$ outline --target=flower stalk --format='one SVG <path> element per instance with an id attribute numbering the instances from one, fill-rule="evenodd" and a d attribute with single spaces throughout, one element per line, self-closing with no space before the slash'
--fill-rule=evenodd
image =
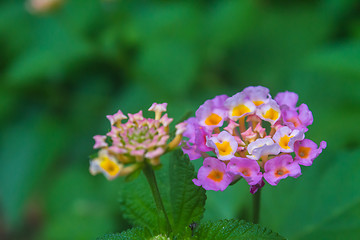
<path id="1" fill-rule="evenodd" d="M 253 221 L 256 225 L 257 224 L 259 223 L 260 213 L 260 208 L 261 192 L 261 188 L 254 194 L 253 195 Z"/>
<path id="2" fill-rule="evenodd" d="M 145 175 L 150 187 L 156 206 L 158 213 L 158 223 L 160 230 L 159 228 L 160 233 L 165 231 L 168 236 L 172 231 L 172 229 L 165 209 L 162 200 L 159 190 L 154 172 L 154 171 L 151 165 L 148 164 L 147 163 L 143 169 L 144 176 Z M 163 226 L 161 219 L 162 215 L 164 217 L 165 221 L 165 226 Z"/>

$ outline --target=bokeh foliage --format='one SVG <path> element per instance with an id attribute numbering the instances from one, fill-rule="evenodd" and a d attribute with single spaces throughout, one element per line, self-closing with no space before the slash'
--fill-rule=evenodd
<path id="1" fill-rule="evenodd" d="M 300 101 L 308 104 L 315 120 L 307 135 L 315 141 L 327 140 L 329 146 L 311 167 L 303 167 L 303 176 L 296 180 L 288 179 L 275 187 L 267 186 L 263 192 L 261 224 L 291 239 L 335 239 L 341 236 L 348 239 L 360 235 L 360 193 L 358 174 L 360 158 L 360 128 L 358 124 L 360 112 L 360 4 L 357 0 L 279 1 L 264 0 L 220 1 L 195 1 L 85 0 L 67 1 L 62 8 L 47 15 L 36 15 L 28 13 L 22 0 L 0 2 L 0 159 L 0 239 L 92 239 L 105 233 L 121 231 L 131 225 L 121 217 L 121 209 L 117 201 L 119 189 L 125 185 L 122 180 L 107 182 L 102 176 L 92 177 L 88 172 L 88 157 L 92 152 L 92 135 L 104 133 L 110 127 L 105 117 L 120 108 L 127 113 L 149 108 L 152 102 L 168 102 L 169 116 L 179 119 L 189 111 L 193 111 L 207 99 L 220 94 L 232 95 L 250 85 L 262 85 L 269 88 L 273 96 L 280 91 L 288 90 L 299 93 Z M 238 218 L 251 219 L 251 197 L 245 184 L 238 184 L 224 192 L 209 192 L 204 220 L 215 220 L 225 218 Z"/>

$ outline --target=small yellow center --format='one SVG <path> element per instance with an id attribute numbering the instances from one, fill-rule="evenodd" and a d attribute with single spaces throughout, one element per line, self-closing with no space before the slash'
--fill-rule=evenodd
<path id="1" fill-rule="evenodd" d="M 270 119 L 274 121 L 278 119 L 279 117 L 279 113 L 272 108 L 271 108 L 262 116 L 266 119 Z"/>
<path id="2" fill-rule="evenodd" d="M 107 157 L 104 157 L 102 162 L 100 163 L 100 167 L 105 171 L 111 176 L 115 176 L 120 170 L 120 168 L 117 164 L 112 161 Z"/>
<path id="3" fill-rule="evenodd" d="M 300 147 L 298 151 L 298 155 L 302 158 L 308 158 L 309 155 L 311 151 L 311 148 L 309 147 Z"/>
<path id="4" fill-rule="evenodd" d="M 243 104 L 241 104 L 233 108 L 232 112 L 232 116 L 241 116 L 247 113 L 251 112 L 249 108 Z"/>
<path id="5" fill-rule="evenodd" d="M 255 101 L 252 102 L 257 106 L 258 106 L 264 103 L 263 101 L 259 100 Z"/>
<path id="6" fill-rule="evenodd" d="M 280 138 L 279 144 L 281 148 L 286 149 L 290 149 L 290 147 L 288 145 L 291 137 L 290 137 L 286 135 L 284 135 L 284 136 Z"/>
<path id="7" fill-rule="evenodd" d="M 229 142 L 228 141 L 224 141 L 221 143 L 215 143 L 219 151 L 219 153 L 221 156 L 225 156 L 230 154 L 232 151 L 232 149 Z"/>
<path id="8" fill-rule="evenodd" d="M 224 173 L 218 170 L 215 169 L 211 171 L 207 177 L 212 180 L 216 182 L 218 182 L 222 181 Z"/>
<path id="9" fill-rule="evenodd" d="M 284 167 L 280 169 L 279 169 L 275 172 L 275 176 L 278 177 L 282 176 L 291 172 L 286 168 Z"/>
<path id="10" fill-rule="evenodd" d="M 222 119 L 220 116 L 214 113 L 213 113 L 207 117 L 205 121 L 205 124 L 208 125 L 215 125 L 219 124 Z"/>

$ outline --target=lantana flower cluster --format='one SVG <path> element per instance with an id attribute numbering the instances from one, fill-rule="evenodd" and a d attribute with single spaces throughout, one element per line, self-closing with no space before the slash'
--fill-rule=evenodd
<path id="1" fill-rule="evenodd" d="M 176 125 L 176 137 L 169 143 L 169 124 L 174 120 L 162 112 L 166 112 L 167 103 L 159 104 L 155 103 L 148 109 L 155 112 L 155 119 L 149 118 L 144 118 L 142 110 L 135 114 L 128 114 L 128 117 L 123 114 L 121 110 L 113 115 L 106 115 L 111 125 L 111 130 L 105 135 L 98 135 L 94 136 L 95 143 L 94 148 L 99 150 L 96 158 L 90 160 L 90 173 L 94 175 L 102 172 L 109 181 L 119 176 L 126 176 L 142 168 L 147 164 L 154 166 L 160 165 L 160 156 L 178 146 L 182 138 L 182 134 L 186 128 L 186 123 L 180 123 Z"/>
<path id="2" fill-rule="evenodd" d="M 313 161 L 322 151 L 326 146 L 326 142 L 322 141 L 319 146 L 310 139 L 305 139 L 305 134 L 313 121 L 313 115 L 305 103 L 297 107 L 298 95 L 292 92 L 280 92 L 273 100 L 267 88 L 260 86 L 254 87 L 250 86 L 231 97 L 224 95 L 217 96 L 213 99 L 206 101 L 196 112 L 196 116 L 187 120 L 187 128 L 183 135 L 189 139 L 183 145 L 182 150 L 192 160 L 203 158 L 203 166 L 198 170 L 197 178 L 192 181 L 207 190 L 223 191 L 231 184 L 243 177 L 250 186 L 250 192 L 254 193 L 265 184 L 264 179 L 271 185 L 277 185 L 280 180 L 289 177 L 298 178 L 301 174 L 300 165 L 307 166 L 312 165 Z"/>

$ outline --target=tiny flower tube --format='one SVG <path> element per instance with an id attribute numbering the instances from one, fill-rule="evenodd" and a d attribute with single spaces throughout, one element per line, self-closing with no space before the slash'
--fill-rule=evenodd
<path id="1" fill-rule="evenodd" d="M 232 120 L 228 120 L 229 122 L 227 126 L 223 128 L 225 129 L 224 130 L 228 131 L 228 132 L 233 135 L 236 133 L 234 132 L 237 127 L 239 127 L 239 124 L 236 122 Z"/>
<path id="2" fill-rule="evenodd" d="M 281 148 L 280 151 L 285 153 L 289 153 L 294 151 L 294 145 L 296 141 L 300 141 L 304 139 L 304 134 L 303 132 L 296 129 L 292 131 L 289 127 L 285 126 L 278 129 L 274 135 L 273 138 L 274 141 L 279 144 L 280 148 Z"/>
<path id="3" fill-rule="evenodd" d="M 95 143 L 93 147 L 94 149 L 106 147 L 109 145 L 104 141 L 106 140 L 106 136 L 98 135 L 94 136 L 93 138 L 95 141 Z"/>
<path id="4" fill-rule="evenodd" d="M 280 119 L 281 113 L 279 105 L 275 101 L 271 99 L 268 103 L 260 105 L 257 110 L 256 113 L 257 116 L 266 121 L 270 122 L 272 126 Z"/>
<path id="5" fill-rule="evenodd" d="M 221 133 L 214 137 L 208 138 L 207 141 L 206 145 L 214 149 L 218 159 L 223 160 L 228 160 L 234 157 L 234 155 L 238 147 L 238 144 L 235 138 L 231 134 L 226 131 L 222 131 Z"/>
<path id="6" fill-rule="evenodd" d="M 224 101 L 225 101 L 224 96 L 227 97 L 226 95 L 222 95 L 214 98 L 215 99 L 208 100 L 202 105 L 199 108 L 196 112 L 196 118 L 199 124 L 209 129 L 213 129 L 215 128 L 223 125 L 224 120 L 227 116 L 227 112 L 225 108 L 221 106 Z"/>
<path id="7" fill-rule="evenodd" d="M 197 175 L 197 179 L 193 179 L 194 184 L 198 186 L 202 186 L 204 189 L 209 190 L 219 191 L 224 191 L 232 181 L 233 180 L 232 176 L 228 173 L 226 171 L 226 164 L 213 157 L 209 157 L 204 159 L 203 165 L 199 170 Z"/>
<path id="8" fill-rule="evenodd" d="M 254 130 L 254 131 L 258 133 L 261 138 L 264 138 L 266 136 L 266 132 L 265 128 L 262 127 L 260 123 L 258 123 Z"/>
<path id="9" fill-rule="evenodd" d="M 155 120 L 160 120 L 162 112 L 166 112 L 167 110 L 167 103 L 157 104 L 159 103 L 153 103 L 151 107 L 147 110 L 150 111 L 151 111 L 155 112 Z"/>
<path id="10" fill-rule="evenodd" d="M 118 112 L 112 115 L 107 115 L 106 117 L 110 122 L 110 123 L 112 126 L 118 123 L 121 123 L 122 120 L 127 118 L 122 112 L 121 110 L 118 110 Z"/>
<path id="11" fill-rule="evenodd" d="M 286 105 L 287 106 L 291 109 L 295 109 L 298 100 L 298 96 L 297 94 L 293 92 L 285 91 L 286 92 L 282 92 L 278 93 L 276 97 L 275 96 L 275 100 L 279 105 L 280 106 Z"/>
<path id="12" fill-rule="evenodd" d="M 255 87 L 251 86 L 246 88 L 242 91 L 246 97 L 248 99 L 254 103 L 256 105 L 254 106 L 259 106 L 263 104 L 268 102 L 271 97 L 269 93 L 269 89 L 266 88 L 261 86 L 257 86 Z"/>
<path id="13" fill-rule="evenodd" d="M 251 127 L 249 127 L 246 131 L 241 133 L 241 135 L 244 140 L 245 141 L 249 142 L 253 142 L 257 137 L 257 133 L 253 131 Z"/>
<path id="14" fill-rule="evenodd" d="M 258 139 L 248 145 L 247 149 L 250 155 L 245 156 L 247 157 L 254 160 L 259 160 L 261 157 L 271 155 L 276 155 L 280 153 L 280 148 L 279 144 L 275 143 L 270 137 L 265 137 L 267 138 Z"/>
<path id="15" fill-rule="evenodd" d="M 311 166 L 315 158 L 318 157 L 322 150 L 326 148 L 326 142 L 324 141 L 321 142 L 319 148 L 318 148 L 317 144 L 312 141 L 308 139 L 304 139 L 304 140 L 296 142 L 294 146 L 294 150 L 296 155 L 295 160 L 296 161 L 301 165 L 307 166 Z"/>
<path id="16" fill-rule="evenodd" d="M 231 161 L 227 164 L 227 171 L 232 174 L 235 175 L 239 175 L 245 179 L 248 183 L 250 185 L 254 185 L 258 183 L 262 178 L 262 173 L 260 172 L 260 168 L 257 162 L 253 160 L 246 158 L 235 157 L 229 160 Z"/>
<path id="17" fill-rule="evenodd" d="M 123 165 L 118 163 L 115 158 L 109 155 L 107 151 L 104 149 L 99 151 L 98 157 L 90 161 L 90 169 L 89 169 L 91 174 L 94 175 L 98 173 L 103 173 L 105 177 L 109 180 L 112 180 L 116 178 L 119 174 L 123 167 Z"/>
<path id="18" fill-rule="evenodd" d="M 271 159 L 266 162 L 264 168 L 265 172 L 263 175 L 265 179 L 269 184 L 273 185 L 277 185 L 280 180 L 285 178 L 289 176 L 296 178 L 300 176 L 301 174 L 301 169 L 298 163 L 293 161 L 292 157 L 288 154 L 284 154 L 286 155 L 281 155 Z"/>
<path id="19" fill-rule="evenodd" d="M 165 114 L 161 117 L 160 122 L 161 122 L 163 126 L 167 127 L 173 120 L 173 118 L 168 118 L 168 114 L 167 113 Z"/>
<path id="20" fill-rule="evenodd" d="M 230 97 L 226 100 L 224 104 L 225 106 L 228 110 L 228 115 L 231 120 L 235 121 L 244 116 L 254 113 L 256 109 L 256 105 L 251 101 L 247 99 L 245 94 L 242 92 L 240 92 L 231 97 Z"/>

